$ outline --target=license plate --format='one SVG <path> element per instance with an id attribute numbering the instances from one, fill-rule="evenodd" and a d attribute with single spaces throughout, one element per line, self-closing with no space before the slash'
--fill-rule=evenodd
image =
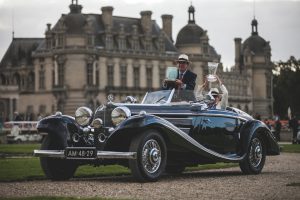
<path id="1" fill-rule="evenodd" d="M 65 155 L 67 159 L 95 159 L 97 154 L 96 148 L 94 147 L 67 147 L 65 150 Z"/>

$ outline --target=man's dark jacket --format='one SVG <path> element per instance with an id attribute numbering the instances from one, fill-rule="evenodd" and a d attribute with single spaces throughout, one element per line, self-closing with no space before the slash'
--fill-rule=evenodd
<path id="1" fill-rule="evenodd" d="M 197 75 L 189 70 L 187 70 L 183 77 L 182 81 L 185 85 L 186 83 L 186 88 L 184 89 L 189 90 L 194 90 L 195 86 L 195 82 L 196 82 Z M 179 75 L 178 73 L 177 79 L 179 79 Z"/>
<path id="2" fill-rule="evenodd" d="M 189 70 L 187 70 L 184 75 L 182 81 L 182 82 L 187 85 L 186 86 L 185 90 L 194 90 L 195 86 L 195 82 L 196 82 L 197 75 Z M 164 89 L 173 89 L 174 87 L 175 86 L 171 84 L 164 87 L 162 88 Z M 179 72 L 178 70 L 177 79 L 179 79 Z"/>

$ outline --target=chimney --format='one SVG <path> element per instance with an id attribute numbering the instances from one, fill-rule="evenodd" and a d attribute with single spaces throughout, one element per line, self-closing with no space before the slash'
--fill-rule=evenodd
<path id="1" fill-rule="evenodd" d="M 171 40 L 172 41 L 173 41 L 172 36 L 172 20 L 173 16 L 172 15 L 168 15 L 166 14 L 161 16 L 162 20 L 162 28 L 163 30 L 166 34 Z"/>
<path id="2" fill-rule="evenodd" d="M 51 23 L 47 23 L 47 31 L 51 31 Z"/>
<path id="3" fill-rule="evenodd" d="M 150 11 L 142 11 L 140 12 L 141 16 L 141 24 L 144 32 L 147 33 L 151 33 L 152 24 L 151 22 L 151 18 L 152 12 Z"/>
<path id="4" fill-rule="evenodd" d="M 240 61 L 241 57 L 241 38 L 234 38 L 235 44 L 235 65 L 238 66 L 242 63 L 240 63 L 241 59 Z"/>
<path id="5" fill-rule="evenodd" d="M 109 6 L 105 6 L 107 7 L 103 7 L 101 8 L 102 12 L 102 20 L 106 28 L 107 26 L 112 27 L 113 25 L 113 16 L 112 18 L 113 7 Z"/>
<path id="6" fill-rule="evenodd" d="M 78 4 L 78 0 L 75 0 L 75 2 L 74 4 L 74 0 L 72 0 L 72 2 L 70 6 L 69 5 L 70 11 L 70 13 L 75 14 L 80 14 L 82 9 L 82 6 Z"/>

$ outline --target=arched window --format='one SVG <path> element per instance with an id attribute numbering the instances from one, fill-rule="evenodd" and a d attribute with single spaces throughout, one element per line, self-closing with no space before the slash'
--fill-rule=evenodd
<path id="1" fill-rule="evenodd" d="M 121 84 L 122 87 L 126 87 L 127 85 L 127 65 L 124 63 L 120 65 L 120 70 Z"/>
<path id="2" fill-rule="evenodd" d="M 45 70 L 43 65 L 40 66 L 39 75 L 39 89 L 45 89 Z"/>
<path id="3" fill-rule="evenodd" d="M 19 74 L 17 73 L 16 72 L 13 76 L 13 83 L 12 81 L 13 85 L 18 85 L 20 90 L 21 88 L 21 78 Z"/>
<path id="4" fill-rule="evenodd" d="M 107 76 L 108 80 L 107 85 L 112 87 L 114 83 L 114 65 L 110 64 L 108 65 L 107 66 Z"/>
<path id="5" fill-rule="evenodd" d="M 139 88 L 140 86 L 140 80 L 139 82 L 140 74 L 140 70 L 138 66 L 136 66 L 133 68 L 133 72 L 134 86 L 135 88 Z"/>
<path id="6" fill-rule="evenodd" d="M 60 86 L 64 86 L 64 66 L 61 62 L 59 65 L 58 63 L 58 85 Z"/>
<path id="7" fill-rule="evenodd" d="M 87 63 L 87 84 L 88 86 L 92 86 L 93 84 L 93 64 L 91 63 Z"/>
<path id="8" fill-rule="evenodd" d="M 27 89 L 30 90 L 34 90 L 35 84 L 35 76 L 34 72 L 30 72 L 28 76 L 27 83 Z"/>
<path id="9" fill-rule="evenodd" d="M 146 70 L 146 75 L 147 73 L 146 80 L 147 88 L 150 89 L 152 88 L 152 68 L 151 67 L 147 67 Z"/>

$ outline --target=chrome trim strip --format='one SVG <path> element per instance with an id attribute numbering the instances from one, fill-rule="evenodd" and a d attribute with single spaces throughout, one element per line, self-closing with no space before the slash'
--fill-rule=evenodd
<path id="1" fill-rule="evenodd" d="M 170 103 L 175 91 L 175 89 L 173 88 L 168 99 L 165 104 L 169 104 Z"/>
<path id="2" fill-rule="evenodd" d="M 45 157 L 60 158 L 65 158 L 64 150 L 34 150 L 34 156 L 41 157 Z"/>
<path id="3" fill-rule="evenodd" d="M 141 103 L 142 104 L 143 104 L 148 94 L 148 93 L 147 91 Z"/>
<path id="4" fill-rule="evenodd" d="M 96 159 L 136 159 L 137 155 L 137 153 L 135 152 L 124 152 L 106 151 L 97 151 L 97 155 Z M 39 157 L 45 157 L 60 158 L 65 159 L 68 157 L 66 157 L 64 153 L 66 151 L 62 150 L 34 150 L 34 156 Z M 67 158 L 69 159 L 77 159 L 81 160 L 81 158 Z M 83 157 L 82 160 L 85 160 Z M 86 158 L 89 159 L 91 158 Z"/>
<path id="5" fill-rule="evenodd" d="M 137 155 L 137 153 L 135 152 L 121 152 L 105 151 L 97 151 L 97 158 L 100 159 L 136 159 Z"/>
<path id="6" fill-rule="evenodd" d="M 163 119 L 164 118 L 159 118 L 163 121 L 159 123 L 167 128 L 168 128 L 176 133 L 189 142 L 196 147 L 202 150 L 207 153 L 212 155 L 220 159 L 222 159 L 228 161 L 239 161 L 243 159 L 247 155 L 245 154 L 240 157 L 228 157 L 222 154 L 220 154 L 207 148 L 200 144 L 195 140 L 187 134 L 185 133 L 181 130 L 175 126 L 174 126 L 169 122 L 168 121 Z M 160 117 L 154 116 L 158 118 Z M 163 122 L 165 123 L 162 123 Z"/>
<path id="7" fill-rule="evenodd" d="M 249 120 L 240 116 L 234 116 L 223 114 L 210 114 L 204 113 L 206 114 L 200 113 L 149 113 L 148 111 L 148 114 L 153 115 L 159 116 L 160 115 L 181 115 L 196 116 L 204 116 L 219 117 L 226 117 L 240 119 L 246 121 L 247 121 Z M 186 119 L 185 117 L 184 119 Z"/>

